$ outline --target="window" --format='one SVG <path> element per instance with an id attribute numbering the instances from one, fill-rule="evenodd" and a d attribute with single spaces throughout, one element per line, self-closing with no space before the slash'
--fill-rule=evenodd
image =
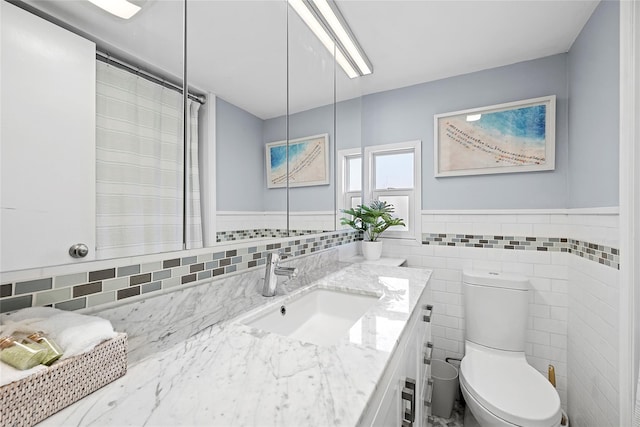
<path id="1" fill-rule="evenodd" d="M 361 148 L 354 149 L 342 150 L 338 152 L 340 172 L 339 175 L 342 181 L 339 186 L 340 191 L 338 194 L 338 198 L 337 202 L 338 210 L 351 208 L 362 204 L 362 159 Z"/>
<path id="2" fill-rule="evenodd" d="M 394 216 L 403 218 L 406 225 L 405 227 L 393 227 L 384 232 L 384 237 L 414 239 L 420 240 L 421 184 L 421 141 L 411 141 L 402 143 L 365 147 L 364 154 L 365 181 L 364 186 L 365 201 L 376 200 L 384 201 L 394 206 Z"/>

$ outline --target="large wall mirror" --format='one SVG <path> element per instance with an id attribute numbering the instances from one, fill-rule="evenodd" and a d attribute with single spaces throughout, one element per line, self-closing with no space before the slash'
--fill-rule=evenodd
<path id="1" fill-rule="evenodd" d="M 2 112 L 2 272 L 45 266 L 181 250 L 184 236 L 188 249 L 247 239 L 281 237 L 336 229 L 336 155 L 341 149 L 360 146 L 358 85 L 335 66 L 333 57 L 285 1 L 187 1 L 185 31 L 184 1 L 133 1 L 141 10 L 129 19 L 116 18 L 87 1 L 34 0 L 2 2 Z M 323 167 L 311 170 L 321 181 L 291 183 L 295 172 L 312 160 Z M 79 242 L 90 249 L 85 258 L 71 258 L 68 250 Z M 189 92 L 185 114 L 182 90 L 185 74 Z M 291 179 L 271 183 L 285 168 Z"/>

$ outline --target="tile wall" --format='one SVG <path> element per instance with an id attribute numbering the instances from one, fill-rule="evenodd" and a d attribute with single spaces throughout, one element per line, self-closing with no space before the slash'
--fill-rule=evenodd
<path id="1" fill-rule="evenodd" d="M 3 273 L 1 285 L 0 314 L 32 306 L 50 306 L 66 310 L 76 310 L 113 303 L 130 298 L 141 298 L 166 291 L 173 288 L 241 272 L 264 265 L 268 253 L 275 250 L 282 251 L 290 257 L 313 253 L 320 250 L 347 244 L 356 240 L 356 233 L 348 230 L 307 237 L 288 238 L 270 242 L 242 242 L 235 245 L 118 259 Z"/>
<path id="2" fill-rule="evenodd" d="M 216 214 L 216 231 L 223 231 L 247 230 L 262 229 L 287 229 L 287 216 L 285 212 L 272 211 L 258 212 L 236 211 L 218 211 Z M 331 211 L 311 211 L 299 212 L 291 211 L 289 217 L 289 228 L 297 230 L 334 230 L 336 226 L 335 212 Z"/>
<path id="3" fill-rule="evenodd" d="M 433 330 L 435 353 L 436 358 L 462 357 L 464 352 L 464 311 L 462 295 L 462 269 L 492 270 L 522 274 L 530 278 L 533 291 L 530 295 L 529 316 L 526 343 L 526 352 L 529 363 L 546 376 L 549 363 L 555 366 L 559 393 L 564 407 L 567 408 L 569 373 L 581 376 L 585 374 L 568 370 L 568 336 L 570 315 L 575 316 L 570 310 L 570 289 L 580 293 L 581 284 L 574 269 L 577 262 L 587 264 L 590 268 L 581 272 L 589 277 L 605 274 L 610 285 L 607 296 L 617 302 L 618 252 L 618 213 L 606 211 L 600 214 L 567 211 L 542 213 L 513 211 L 500 214 L 496 213 L 450 214 L 422 213 L 423 244 L 389 239 L 385 241 L 384 255 L 405 257 L 409 266 L 419 266 L 433 269 L 431 284 L 434 305 Z"/>
<path id="4" fill-rule="evenodd" d="M 220 231 L 216 233 L 216 242 L 226 242 L 249 239 L 266 238 L 281 238 L 289 236 L 299 236 L 322 233 L 327 230 L 298 230 L 276 229 L 266 229 L 256 229 L 238 230 Z"/>
<path id="5" fill-rule="evenodd" d="M 568 384 L 570 392 L 568 398 L 569 415 L 574 426 L 620 426 L 619 409 L 619 297 L 619 278 L 617 272 L 581 258 L 571 256 L 568 263 L 569 282 L 568 357 Z"/>

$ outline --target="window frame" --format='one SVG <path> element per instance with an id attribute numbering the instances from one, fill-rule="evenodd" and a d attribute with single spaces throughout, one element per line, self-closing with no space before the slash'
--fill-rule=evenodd
<path id="1" fill-rule="evenodd" d="M 351 208 L 351 203 L 350 202 L 352 197 L 359 196 L 363 201 L 364 180 L 364 176 L 361 171 L 361 189 L 357 191 L 348 191 L 349 179 L 349 171 L 348 160 L 358 157 L 362 160 L 363 156 L 361 148 L 338 150 L 338 192 L 336 192 L 336 200 L 337 214 L 340 215 L 342 214 L 341 210 Z"/>
<path id="2" fill-rule="evenodd" d="M 371 146 L 364 147 L 363 164 L 364 175 L 363 184 L 363 199 L 368 205 L 372 200 L 376 200 L 382 195 L 395 196 L 399 195 L 403 196 L 405 195 L 409 196 L 409 226 L 407 231 L 394 231 L 390 228 L 384 232 L 383 237 L 387 238 L 404 239 L 414 239 L 421 243 L 421 196 L 422 192 L 421 185 L 422 184 L 421 171 L 422 158 L 421 153 L 421 140 L 414 140 L 404 142 Z M 375 170 L 374 159 L 377 154 L 386 154 L 401 153 L 403 152 L 413 152 L 414 156 L 414 177 L 413 188 L 402 188 L 380 189 L 375 189 Z"/>

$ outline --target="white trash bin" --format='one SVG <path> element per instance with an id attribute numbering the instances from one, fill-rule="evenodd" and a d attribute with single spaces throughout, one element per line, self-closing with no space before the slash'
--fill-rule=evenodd
<path id="1" fill-rule="evenodd" d="M 453 365 L 442 360 L 434 359 L 431 363 L 431 374 L 433 382 L 432 409 L 432 414 L 439 417 L 446 418 L 450 418 L 452 411 L 458 385 L 458 371 Z"/>

